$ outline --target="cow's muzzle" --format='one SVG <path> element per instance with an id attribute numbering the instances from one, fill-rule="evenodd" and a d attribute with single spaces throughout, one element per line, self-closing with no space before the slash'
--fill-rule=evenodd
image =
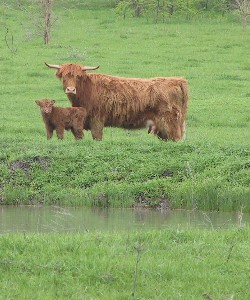
<path id="1" fill-rule="evenodd" d="M 65 93 L 68 94 L 76 94 L 76 88 L 74 87 L 68 87 L 65 89 Z"/>

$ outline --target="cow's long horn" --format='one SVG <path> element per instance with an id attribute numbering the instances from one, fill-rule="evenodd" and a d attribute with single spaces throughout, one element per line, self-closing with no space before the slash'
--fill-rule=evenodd
<path id="1" fill-rule="evenodd" d="M 48 64 L 45 62 L 45 65 L 49 67 L 50 68 L 60 69 L 62 67 L 60 65 Z"/>
<path id="2" fill-rule="evenodd" d="M 82 67 L 83 72 L 84 71 L 91 70 L 95 70 L 99 68 L 101 66 L 91 67 L 86 66 Z"/>

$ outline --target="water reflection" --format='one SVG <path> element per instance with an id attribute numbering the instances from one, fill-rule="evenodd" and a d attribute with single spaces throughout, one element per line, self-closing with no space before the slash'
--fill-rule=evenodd
<path id="1" fill-rule="evenodd" d="M 173 211 L 162 211 L 139 209 L 127 209 L 75 208 L 51 207 L 25 206 L 16 207 L 8 206 L 0 206 L 0 233 L 17 232 L 78 232 L 101 231 L 113 231 L 136 230 L 140 230 L 152 228 L 183 227 L 191 227 L 193 226 L 205 228 L 225 228 L 234 225 L 238 225 L 239 217 L 237 213 L 225 213 L 194 211 L 177 210 Z M 242 223 L 250 223 L 250 214 L 243 214 Z"/>

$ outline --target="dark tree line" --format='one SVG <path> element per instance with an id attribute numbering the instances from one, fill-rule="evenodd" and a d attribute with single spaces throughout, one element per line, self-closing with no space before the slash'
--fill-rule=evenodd
<path id="1" fill-rule="evenodd" d="M 183 16 L 188 20 L 194 16 L 200 13 L 206 13 L 206 12 L 223 15 L 232 13 L 236 12 L 240 15 L 242 22 L 244 31 L 246 28 L 248 18 L 250 14 L 250 0 L 115 0 L 116 9 L 117 13 L 121 15 L 125 18 L 129 15 L 133 15 L 135 17 L 140 17 L 144 16 L 149 17 L 153 17 L 156 22 L 162 21 L 164 22 L 165 18 L 177 15 Z"/>
<path id="2" fill-rule="evenodd" d="M 121 16 L 125 19 L 129 16 L 132 16 L 136 18 L 145 17 L 148 19 L 154 20 L 154 22 L 164 22 L 168 18 L 172 18 L 176 16 L 189 20 L 198 15 L 204 13 L 209 13 L 223 16 L 227 14 L 237 13 L 239 16 L 242 23 L 242 27 L 245 32 L 250 14 L 250 0 L 110 0 L 109 5 L 113 6 L 117 14 Z M 53 13 L 53 6 L 60 1 L 54 0 L 16 0 L 16 4 L 18 8 L 27 11 L 28 18 L 32 20 L 32 15 L 28 15 L 28 11 L 25 7 L 24 3 L 30 3 L 34 11 L 39 14 L 39 16 L 34 26 L 40 36 L 43 36 L 43 40 L 45 44 L 48 44 L 51 38 L 51 31 L 57 19 Z M 11 34 L 6 26 L 7 31 L 5 37 L 6 44 L 11 51 L 14 51 L 13 42 L 13 35 L 12 38 L 12 46 L 10 46 L 9 38 Z M 8 8 L 7 2 L 3 2 L 0 6 L 3 10 Z M 79 4 L 83 0 L 78 0 Z"/>

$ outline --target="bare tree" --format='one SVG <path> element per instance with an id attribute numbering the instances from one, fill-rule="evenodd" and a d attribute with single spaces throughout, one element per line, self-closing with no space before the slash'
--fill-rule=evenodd
<path id="1" fill-rule="evenodd" d="M 248 18 L 250 14 L 250 0 L 235 0 L 237 8 L 238 9 L 241 16 L 242 20 L 243 31 L 246 31 L 247 24 Z"/>
<path id="2" fill-rule="evenodd" d="M 136 17 L 140 17 L 142 15 L 143 9 L 143 2 L 139 0 L 131 0 L 131 4 L 133 8 L 134 12 L 134 16 Z"/>
<path id="3" fill-rule="evenodd" d="M 11 39 L 11 46 L 10 43 L 8 41 L 8 36 L 9 30 L 6 26 L 5 42 L 9 50 L 14 53 L 15 52 L 17 51 L 17 48 L 14 47 L 14 38 L 12 33 L 10 31 Z"/>
<path id="4" fill-rule="evenodd" d="M 52 10 L 54 2 L 54 0 L 39 0 L 41 4 L 43 10 L 44 24 L 43 33 L 44 43 L 47 44 L 49 43 L 52 25 Z"/>

